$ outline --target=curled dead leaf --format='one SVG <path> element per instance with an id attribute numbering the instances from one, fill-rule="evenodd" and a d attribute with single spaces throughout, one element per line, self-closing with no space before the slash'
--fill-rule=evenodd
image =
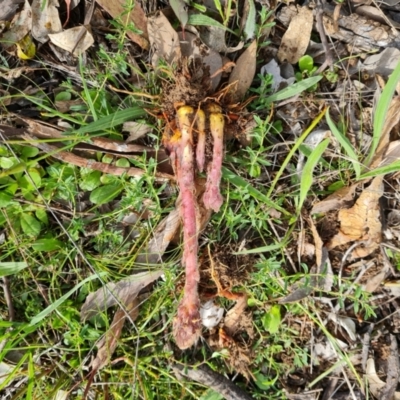
<path id="1" fill-rule="evenodd" d="M 334 210 L 342 209 L 343 208 L 347 208 L 352 205 L 355 191 L 359 185 L 359 182 L 350 186 L 341 188 L 336 191 L 325 199 L 315 204 L 311 210 L 311 214 L 324 213 Z"/>
<path id="2" fill-rule="evenodd" d="M 163 274 L 163 270 L 158 270 L 151 272 L 142 272 L 128 277 L 116 283 L 112 282 L 97 290 L 96 292 L 90 293 L 81 309 L 81 319 L 85 320 L 94 316 L 101 312 L 105 312 L 108 308 L 117 304 L 117 298 L 121 304 L 127 304 L 138 295 L 141 290 L 157 279 Z"/>
<path id="3" fill-rule="evenodd" d="M 379 200 L 383 194 L 383 176 L 374 178 L 369 187 L 365 189 L 356 202 L 354 206 L 349 209 L 343 209 L 339 211 L 338 218 L 340 222 L 340 230 L 331 240 L 327 245 L 327 249 L 332 249 L 338 246 L 354 241 L 362 240 L 366 242 L 364 248 L 358 247 L 352 253 L 352 258 L 364 257 L 372 253 L 379 245 L 382 239 L 382 226 L 380 218 L 380 213 Z"/>
<path id="4" fill-rule="evenodd" d="M 83 53 L 90 47 L 94 44 L 94 40 L 92 35 L 85 26 L 78 26 L 58 33 L 48 34 L 50 41 L 57 46 L 62 49 L 72 53 L 76 57 Z M 77 41 L 81 36 L 81 38 L 77 43 Z"/>

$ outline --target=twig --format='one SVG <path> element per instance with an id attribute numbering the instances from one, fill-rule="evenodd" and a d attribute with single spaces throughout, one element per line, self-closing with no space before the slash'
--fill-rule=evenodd
<path id="1" fill-rule="evenodd" d="M 316 15 L 316 25 L 326 56 L 325 61 L 322 66 L 318 69 L 317 74 L 322 73 L 325 69 L 328 65 L 332 71 L 333 67 L 333 59 L 325 31 L 323 21 L 323 3 L 322 5 L 323 0 L 317 0 Z"/>
<path id="2" fill-rule="evenodd" d="M 202 384 L 221 394 L 226 400 L 252 400 L 252 397 L 242 389 L 237 386 L 231 381 L 222 375 L 213 371 L 207 365 L 202 365 L 195 369 L 176 364 L 172 366 L 177 373 Z"/>
<path id="3" fill-rule="evenodd" d="M 138 168 L 133 167 L 127 168 L 119 167 L 78 156 L 72 153 L 61 150 L 56 146 L 51 145 L 47 143 L 40 142 L 34 137 L 26 134 L 22 136 L 32 145 L 39 148 L 55 158 L 71 164 L 99 171 L 113 175 L 120 176 L 124 174 L 128 176 L 143 176 L 145 172 Z M 155 173 L 155 182 L 165 182 L 172 181 L 175 179 L 172 175 L 158 172 L 159 173 Z"/>
<path id="4" fill-rule="evenodd" d="M 4 276 L 3 279 L 3 285 L 4 295 L 7 305 L 9 313 L 9 321 L 14 321 L 15 319 L 15 308 L 14 310 L 12 299 L 10 290 L 9 285 L 9 281 L 8 277 Z"/>

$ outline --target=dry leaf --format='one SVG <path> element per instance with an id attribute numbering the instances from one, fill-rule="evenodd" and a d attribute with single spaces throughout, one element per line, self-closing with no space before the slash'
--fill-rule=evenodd
<path id="1" fill-rule="evenodd" d="M 379 143 L 375 153 L 375 155 L 370 164 L 368 169 L 372 170 L 380 166 L 386 152 L 388 148 L 390 140 L 390 133 L 394 126 L 396 126 L 399 121 L 400 117 L 400 113 L 398 111 L 400 107 L 400 96 L 397 96 L 392 99 L 385 118 L 385 122 L 382 130 Z"/>
<path id="2" fill-rule="evenodd" d="M 374 358 L 369 358 L 367 362 L 365 377 L 369 385 L 369 388 L 371 392 L 376 399 L 383 399 L 382 395 L 386 385 L 385 381 L 382 381 L 376 372 Z M 395 392 L 393 397 L 389 400 L 400 400 L 400 392 Z"/>
<path id="3" fill-rule="evenodd" d="M 327 245 L 327 249 L 332 249 L 338 246 L 354 241 L 360 240 L 367 241 L 364 248 L 357 247 L 352 254 L 352 258 L 364 257 L 372 253 L 379 245 L 382 235 L 382 225 L 380 219 L 380 213 L 379 200 L 383 194 L 383 177 L 374 178 L 369 187 L 365 189 L 358 199 L 353 207 L 349 209 L 343 209 L 339 211 L 338 218 L 340 222 L 340 229 L 337 235 L 335 235 Z"/>
<path id="4" fill-rule="evenodd" d="M 58 33 L 48 35 L 51 42 L 60 48 L 69 52 L 73 52 L 72 54 L 77 57 L 81 54 L 85 52 L 88 48 L 94 44 L 94 40 L 92 35 L 85 26 L 78 26 Z M 77 42 L 77 38 L 81 37 L 83 34 L 83 37 Z"/>
<path id="5" fill-rule="evenodd" d="M 389 165 L 394 162 L 399 160 L 400 158 L 400 140 L 395 140 L 397 141 L 390 142 L 390 143 L 387 148 L 383 158 L 379 165 L 379 167 L 381 167 Z"/>
<path id="6" fill-rule="evenodd" d="M 244 312 L 247 307 L 247 295 L 243 293 L 237 298 L 236 304 L 227 313 L 224 320 L 224 330 L 232 337 L 241 327 L 241 321 L 243 317 Z M 239 293 L 236 294 L 239 295 Z"/>
<path id="7" fill-rule="evenodd" d="M 59 5 L 58 0 L 48 0 L 43 8 L 43 0 L 33 0 L 32 5 L 32 36 L 38 41 L 42 43 L 48 42 L 49 38 L 48 34 L 55 33 L 62 31 L 62 26 L 59 15 L 58 9 Z"/>
<path id="8" fill-rule="evenodd" d="M 144 272 L 132 275 L 116 283 L 112 282 L 107 284 L 93 293 L 90 293 L 87 298 L 81 309 L 81 319 L 85 320 L 107 310 L 108 308 L 117 304 L 116 298 L 123 304 L 128 304 L 133 298 L 137 296 L 142 289 L 157 279 L 163 274 L 163 270 L 158 270 L 151 272 Z M 113 296 L 109 293 L 112 292 Z"/>
<path id="9" fill-rule="evenodd" d="M 129 132 L 129 136 L 126 140 L 127 144 L 128 143 L 132 142 L 146 135 L 151 132 L 153 128 L 147 124 L 134 121 L 128 121 L 123 124 L 122 130 L 125 132 Z"/>
<path id="10" fill-rule="evenodd" d="M 6 49 L 7 49 L 19 42 L 31 31 L 32 25 L 32 12 L 31 7 L 28 0 L 26 0 L 22 9 L 14 18 L 11 23 L 10 27 L 2 36 L 1 41 L 1 45 Z"/>
<path id="11" fill-rule="evenodd" d="M 126 11 L 126 0 L 96 0 L 96 2 L 110 14 L 113 19 L 120 20 L 123 26 L 133 23 L 134 26 L 143 33 L 140 35 L 129 30 L 127 31 L 127 35 L 131 40 L 142 48 L 146 50 L 149 48 L 147 25 L 147 19 L 145 14 L 138 1 L 134 1 L 134 6 L 128 14 Z"/>
<path id="12" fill-rule="evenodd" d="M 384 270 L 377 274 L 371 278 L 368 279 L 366 283 L 362 285 L 363 290 L 367 292 L 372 293 L 380 287 L 385 278 L 387 273 L 387 272 L 386 268 Z"/>
<path id="13" fill-rule="evenodd" d="M 181 31 L 178 35 L 180 40 L 181 53 L 183 57 L 190 58 L 201 58 L 202 63 L 209 67 L 209 74 L 214 77 L 211 79 L 212 85 L 212 89 L 215 90 L 218 86 L 220 82 L 221 78 L 221 73 L 215 73 L 222 70 L 222 59 L 220 54 L 208 47 L 203 43 L 199 37 L 192 33 L 186 31 L 184 35 Z M 203 73 L 203 69 L 198 69 L 195 73 Z"/>
<path id="14" fill-rule="evenodd" d="M 171 211 L 167 217 L 163 219 L 159 225 L 158 225 L 154 234 L 143 254 L 140 254 L 135 260 L 137 264 L 152 265 L 162 262 L 162 256 L 170 243 L 177 235 L 181 226 L 181 222 L 179 210 L 176 208 Z"/>
<path id="15" fill-rule="evenodd" d="M 92 369 L 96 371 L 102 368 L 109 363 L 111 357 L 117 346 L 119 337 L 120 337 L 128 313 L 131 321 L 135 321 L 139 312 L 139 301 L 135 294 L 125 306 L 127 310 L 118 309 L 114 315 L 114 317 L 110 327 L 104 336 L 98 341 L 97 345 L 98 351 L 96 357 L 91 364 Z"/>
<path id="16" fill-rule="evenodd" d="M 304 55 L 309 44 L 313 22 L 313 11 L 307 7 L 300 7 L 298 10 L 298 14 L 293 17 L 286 32 L 283 37 L 278 52 L 278 58 L 281 63 L 286 61 L 292 64 L 297 63 L 300 58 Z"/>
<path id="17" fill-rule="evenodd" d="M 2 0 L 2 2 L 0 10 L 0 21 L 7 21 L 11 19 L 15 14 L 19 6 L 19 4 L 24 2 L 24 0 Z"/>
<path id="18" fill-rule="evenodd" d="M 326 213 L 330 211 L 339 209 L 346 208 L 353 204 L 354 195 L 355 191 L 359 185 L 359 182 L 348 187 L 341 188 L 320 202 L 316 203 L 311 210 L 311 214 Z"/>
<path id="19" fill-rule="evenodd" d="M 152 64 L 155 68 L 161 58 L 171 65 L 178 62 L 181 57 L 181 50 L 178 35 L 162 12 L 158 12 L 155 16 L 149 17 L 147 25 L 150 43 L 154 51 L 154 54 L 152 58 Z"/>
<path id="20" fill-rule="evenodd" d="M 235 47 L 227 47 L 225 39 L 226 30 L 218 27 L 212 26 L 208 26 L 206 27 L 200 27 L 200 36 L 203 42 L 213 50 L 219 53 L 230 53 L 238 51 L 242 49 L 245 43 L 241 42 Z"/>
<path id="21" fill-rule="evenodd" d="M 239 58 L 229 78 L 229 84 L 232 84 L 230 92 L 229 91 L 232 101 L 233 102 L 239 102 L 244 96 L 250 87 L 254 77 L 256 68 L 256 58 L 257 42 L 253 41 L 250 45 Z"/>

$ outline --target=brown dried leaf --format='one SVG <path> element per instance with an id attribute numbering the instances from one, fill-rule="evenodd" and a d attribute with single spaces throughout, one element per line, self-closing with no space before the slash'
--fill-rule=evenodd
<path id="1" fill-rule="evenodd" d="M 32 26 L 32 12 L 31 7 L 28 0 L 25 0 L 24 5 L 22 9 L 19 13 L 15 15 L 12 21 L 8 30 L 2 35 L 1 39 L 1 44 L 6 50 L 22 40 L 31 30 Z"/>
<path id="2" fill-rule="evenodd" d="M 230 309 L 227 313 L 224 320 L 224 329 L 230 336 L 234 336 L 234 335 L 241 327 L 241 321 L 243 317 L 244 312 L 247 306 L 247 298 L 248 298 L 246 294 L 242 293 L 237 299 L 236 303 L 233 308 Z"/>
<path id="3" fill-rule="evenodd" d="M 109 329 L 103 337 L 98 341 L 97 345 L 98 351 L 96 357 L 91 364 L 92 369 L 96 371 L 102 368 L 109 363 L 110 359 L 116 348 L 127 316 L 126 313 L 128 313 L 131 321 L 135 321 L 139 313 L 139 301 L 135 294 L 126 306 L 126 310 L 118 309 L 114 315 L 113 320 Z"/>
<path id="4" fill-rule="evenodd" d="M 380 167 L 389 165 L 394 162 L 399 160 L 400 158 L 400 140 L 395 140 L 397 141 L 390 142 L 390 143 L 387 148 L 383 158 L 379 166 Z"/>
<path id="5" fill-rule="evenodd" d="M 141 290 L 157 279 L 163 274 L 163 270 L 157 270 L 152 272 L 144 272 L 132 275 L 116 283 L 112 282 L 107 284 L 95 292 L 89 294 L 81 309 L 81 319 L 85 320 L 94 316 L 117 304 L 115 297 L 123 304 L 127 304 L 138 295 Z M 114 296 L 109 293 L 112 292 Z"/>
<path id="6" fill-rule="evenodd" d="M 64 31 L 52 34 L 48 34 L 50 41 L 57 46 L 62 49 L 72 53 L 76 57 L 85 52 L 88 48 L 94 44 L 94 40 L 92 35 L 85 26 L 77 26 L 70 29 L 64 30 Z M 83 37 L 79 41 L 78 40 L 79 37 Z"/>
<path id="7" fill-rule="evenodd" d="M 153 66 L 156 67 L 160 59 L 163 59 L 170 65 L 177 62 L 181 57 L 181 52 L 179 39 L 178 35 L 162 12 L 158 12 L 157 14 L 148 18 L 147 27 L 149 35 L 150 44 L 155 52 L 152 59 Z"/>
<path id="8" fill-rule="evenodd" d="M 369 385 L 369 388 L 374 397 L 378 399 L 383 399 L 383 395 L 387 388 L 387 384 L 382 380 L 381 380 L 376 371 L 374 358 L 369 358 L 367 362 L 365 377 Z M 400 400 L 400 392 L 394 392 L 392 397 L 385 397 L 386 400 Z M 398 360 L 397 362 L 397 371 L 395 371 L 398 375 Z M 398 359 L 398 355 L 397 358 Z"/>
<path id="9" fill-rule="evenodd" d="M 146 50 L 149 48 L 149 40 L 148 42 L 149 35 L 147 29 L 147 19 L 145 14 L 141 7 L 139 2 L 135 1 L 133 9 L 131 9 L 130 13 L 126 13 L 126 0 L 96 0 L 97 3 L 103 8 L 111 15 L 113 19 L 120 19 L 123 25 L 128 25 L 128 23 L 133 23 L 136 28 L 142 31 L 142 36 L 129 30 L 127 32 L 128 37 L 142 48 Z"/>
<path id="10" fill-rule="evenodd" d="M 211 77 L 212 87 L 214 91 L 216 89 L 221 79 L 221 73 L 215 73 L 222 70 L 222 59 L 219 53 L 208 47 L 203 43 L 199 37 L 192 33 L 188 32 L 183 33 L 179 31 L 178 35 L 180 40 L 181 53 L 183 57 L 188 58 L 200 58 L 205 65 L 205 66 L 209 67 L 209 73 Z M 200 69 L 196 71 L 196 74 L 204 72 Z"/>
<path id="11" fill-rule="evenodd" d="M 385 123 L 382 129 L 380 140 L 374 156 L 369 166 L 369 169 L 372 170 L 380 166 L 385 154 L 387 151 L 390 141 L 390 133 L 394 126 L 396 126 L 400 119 L 400 114 L 398 111 L 400 107 L 400 96 L 395 96 L 392 100 L 388 109 L 385 120 Z"/>
<path id="12" fill-rule="evenodd" d="M 239 58 L 229 78 L 229 84 L 233 84 L 229 93 L 233 102 L 237 102 L 241 100 L 244 96 L 250 87 L 254 77 L 256 68 L 256 58 L 257 42 L 253 41 L 250 45 Z"/>
<path id="13" fill-rule="evenodd" d="M 43 0 L 34 0 L 32 3 L 32 36 L 41 43 L 45 43 L 49 40 L 48 33 L 57 33 L 62 31 L 62 26 L 59 15 L 58 6 L 58 0 L 48 0 L 44 8 L 42 6 Z"/>
<path id="14" fill-rule="evenodd" d="M 162 262 L 162 256 L 170 243 L 177 235 L 181 226 L 180 214 L 178 208 L 173 209 L 166 218 L 165 217 L 157 227 L 153 236 L 143 254 L 140 254 L 136 259 L 137 264 L 153 265 Z"/>
<path id="15" fill-rule="evenodd" d="M 278 52 L 278 58 L 280 62 L 288 62 L 291 64 L 295 64 L 305 53 L 310 41 L 313 22 L 313 11 L 306 6 L 298 8 L 298 14 L 293 17 L 286 32 L 283 37 Z"/>
<path id="16" fill-rule="evenodd" d="M 311 214 L 324 213 L 334 210 L 336 210 L 347 207 L 353 203 L 354 194 L 356 189 L 359 185 L 359 182 L 348 187 L 341 188 L 320 202 L 316 203 L 311 210 Z"/>
<path id="17" fill-rule="evenodd" d="M 1 9 L 0 10 L 0 21 L 7 21 L 11 19 L 15 14 L 19 6 L 19 4 L 24 2 L 24 0 L 3 0 L 1 5 L 2 5 Z"/>
<path id="18" fill-rule="evenodd" d="M 364 249 L 360 248 L 356 248 L 352 253 L 353 257 L 358 257 L 365 256 L 372 253 L 377 247 L 381 241 L 382 231 L 382 225 L 380 219 L 379 199 L 383 196 L 383 176 L 374 178 L 369 187 L 365 189 L 358 199 L 353 207 L 349 209 L 343 209 L 339 211 L 338 218 L 340 222 L 340 231 L 331 240 L 327 245 L 328 250 L 339 246 L 353 241 L 364 240 L 367 244 Z"/>

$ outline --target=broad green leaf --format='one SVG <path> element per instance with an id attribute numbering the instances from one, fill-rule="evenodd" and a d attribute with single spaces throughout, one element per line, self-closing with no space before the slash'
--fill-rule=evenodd
<path id="1" fill-rule="evenodd" d="M 14 164 L 14 160 L 13 158 L 5 157 L 0 157 L 0 167 L 4 169 L 8 169 L 12 167 Z"/>
<path id="2" fill-rule="evenodd" d="M 271 307 L 271 308 L 264 316 L 262 319 L 263 326 L 265 330 L 266 330 L 271 334 L 275 334 L 279 329 L 279 328 L 281 321 L 280 305 L 275 305 Z"/>
<path id="3" fill-rule="evenodd" d="M 36 240 L 33 244 L 32 242 L 32 248 L 37 251 L 42 252 L 40 251 L 47 252 L 48 252 L 56 250 L 61 248 L 65 245 L 60 241 L 56 239 L 46 238 Z"/>
<path id="4" fill-rule="evenodd" d="M 176 16 L 180 22 L 183 29 L 185 27 L 188 21 L 189 15 L 188 17 L 187 5 L 184 0 L 170 0 L 170 5 Z"/>
<path id="5" fill-rule="evenodd" d="M 102 186 L 99 187 L 94 190 L 93 191 L 90 196 L 90 201 L 93 203 L 98 205 L 106 203 L 112 200 L 119 195 L 123 188 L 122 184 L 117 183 L 113 183 L 115 184 L 110 184 Z"/>
<path id="6" fill-rule="evenodd" d="M 116 166 L 120 167 L 129 168 L 130 166 L 129 160 L 125 158 L 121 158 L 117 160 L 116 165 Z"/>
<path id="7" fill-rule="evenodd" d="M 314 62 L 312 57 L 308 55 L 305 55 L 301 57 L 298 62 L 301 73 L 302 72 L 306 71 L 311 72 L 314 67 Z"/>
<path id="8" fill-rule="evenodd" d="M 21 154 L 26 158 L 32 158 L 38 155 L 39 151 L 39 149 L 35 147 L 27 146 L 23 146 L 22 149 Z"/>
<path id="9" fill-rule="evenodd" d="M 101 172 L 99 171 L 92 171 L 84 176 L 79 184 L 80 188 L 83 190 L 91 191 L 98 187 L 101 183 Z"/>
<path id="10" fill-rule="evenodd" d="M 0 192 L 0 207 L 6 207 L 11 203 L 13 199 L 13 195 L 10 194 L 3 191 L 4 192 Z"/>
<path id="11" fill-rule="evenodd" d="M 71 94 L 72 93 L 67 91 L 63 91 L 58 93 L 57 94 L 55 97 L 55 101 L 70 101 L 72 96 Z"/>
<path id="12" fill-rule="evenodd" d="M 199 396 L 199 400 L 223 400 L 224 398 L 222 395 L 215 391 L 211 389 L 208 389 L 200 398 Z"/>
<path id="13" fill-rule="evenodd" d="M 41 228 L 41 224 L 40 223 L 35 217 L 28 213 L 23 213 L 19 215 L 21 219 L 20 218 L 21 227 L 24 233 L 29 236 L 38 236 L 40 232 Z"/>
<path id="14" fill-rule="evenodd" d="M 329 116 L 329 109 L 326 114 L 326 120 L 331 131 L 345 151 L 347 155 L 350 159 L 353 165 L 354 170 L 356 174 L 357 180 L 361 173 L 361 167 L 357 155 L 354 150 L 352 145 L 346 136 L 341 132 L 339 130 L 331 119 L 330 114 Z"/>
<path id="15" fill-rule="evenodd" d="M 38 208 L 35 212 L 36 218 L 45 225 L 48 225 L 49 221 L 48 220 L 48 216 L 46 210 L 43 208 Z"/>
<path id="16" fill-rule="evenodd" d="M 26 268 L 27 268 L 28 264 L 25 262 L 0 262 L 0 276 L 7 276 L 15 274 Z"/>
<path id="17" fill-rule="evenodd" d="M 329 144 L 329 139 L 326 139 L 319 143 L 316 147 L 311 154 L 306 163 L 302 172 L 300 184 L 300 194 L 299 203 L 297 208 L 298 214 L 303 206 L 304 201 L 308 194 L 308 192 L 311 187 L 313 183 L 313 172 L 323 153 L 326 149 Z"/>
<path id="18" fill-rule="evenodd" d="M 44 318 L 56 309 L 66 300 L 73 294 L 81 287 L 87 283 L 95 279 L 101 278 L 108 274 L 106 272 L 99 272 L 101 273 L 94 274 L 88 277 L 77 284 L 74 288 L 69 291 L 64 295 L 57 300 L 52 302 L 52 304 L 45 309 L 36 316 L 30 321 L 29 326 L 35 325 L 42 321 Z"/>
<path id="19" fill-rule="evenodd" d="M 382 93 L 379 100 L 375 111 L 373 125 L 373 137 L 368 156 L 365 161 L 365 165 L 369 165 L 374 155 L 380 140 L 382 131 L 390 104 L 396 89 L 397 84 L 400 79 L 400 61 L 390 76 Z"/>
<path id="20" fill-rule="evenodd" d="M 28 168 L 27 172 L 32 180 L 37 189 L 38 188 L 41 186 L 41 176 L 39 170 L 35 168 Z M 32 185 L 32 182 L 31 183 Z"/>
<path id="21" fill-rule="evenodd" d="M 271 386 L 274 385 L 279 377 L 279 374 L 276 374 L 276 376 L 272 378 L 270 376 L 266 376 L 260 373 L 256 373 L 255 375 L 256 381 L 255 379 L 255 384 L 262 390 L 266 390 L 270 389 Z"/>
<path id="22" fill-rule="evenodd" d="M 319 76 L 311 77 L 303 80 L 287 87 L 272 95 L 267 98 L 265 102 L 270 103 L 287 99 L 299 94 L 308 89 L 317 83 L 322 79 L 322 75 Z"/>

